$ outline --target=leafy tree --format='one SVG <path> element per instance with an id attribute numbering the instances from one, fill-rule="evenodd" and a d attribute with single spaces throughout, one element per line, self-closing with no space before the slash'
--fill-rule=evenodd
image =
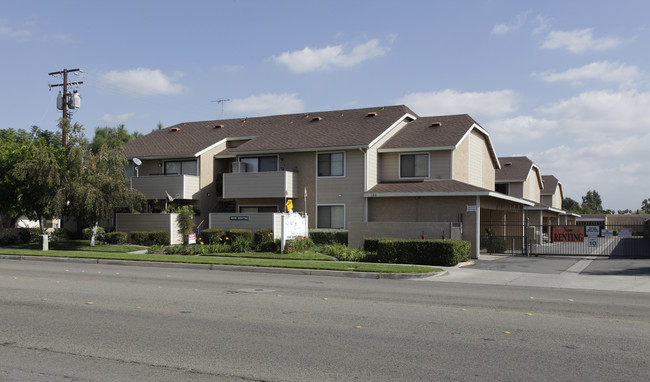
<path id="1" fill-rule="evenodd" d="M 95 135 L 91 144 L 91 149 L 94 153 L 98 153 L 101 146 L 106 146 L 109 148 L 122 148 L 124 144 L 143 135 L 141 133 L 135 132 L 131 134 L 127 131 L 124 125 L 121 124 L 116 127 L 99 127 L 95 129 Z"/>
<path id="2" fill-rule="evenodd" d="M 589 190 L 586 195 L 582 197 L 582 202 L 581 209 L 582 213 L 587 214 L 601 214 L 606 212 L 602 206 L 602 200 L 600 196 L 596 190 Z"/>
<path id="3" fill-rule="evenodd" d="M 562 209 L 566 211 L 571 212 L 579 213 L 580 211 L 580 207 L 579 203 L 571 198 L 567 197 L 562 200 Z"/>
<path id="4" fill-rule="evenodd" d="M 94 150 L 91 145 L 87 145 L 81 126 L 73 126 L 70 136 L 70 146 L 67 151 L 67 168 L 65 174 L 65 188 L 70 201 L 69 212 L 79 220 L 92 228 L 92 233 L 89 245 L 94 246 L 100 221 L 110 218 L 114 207 L 122 206 L 138 210 L 145 202 L 144 196 L 140 192 L 126 187 L 127 179 L 124 169 L 127 165 L 127 161 L 123 154 L 121 141 L 111 140 L 101 144 Z"/>
<path id="5" fill-rule="evenodd" d="M 617 214 L 621 215 L 628 214 L 632 214 L 633 211 L 629 210 L 631 209 L 626 209 L 624 210 L 617 210 Z"/>
<path id="6" fill-rule="evenodd" d="M 642 206 L 641 208 L 642 212 L 646 214 L 650 214 L 650 198 L 646 199 L 645 198 L 642 202 Z"/>

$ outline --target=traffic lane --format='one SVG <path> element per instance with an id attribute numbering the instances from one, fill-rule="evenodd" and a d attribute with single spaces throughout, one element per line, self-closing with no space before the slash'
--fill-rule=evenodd
<path id="1" fill-rule="evenodd" d="M 172 271 L 167 276 L 158 275 L 159 286 L 144 281 L 141 292 L 136 285 L 129 285 L 132 293 L 124 295 L 119 277 L 74 274 L 66 279 L 8 279 L 16 293 L 2 299 L 1 319 L 12 331 L 2 343 L 22 351 L 60 354 L 73 365 L 87 358 L 112 364 L 132 364 L 171 369 L 192 374 L 287 380 L 338 380 L 355 378 L 361 380 L 432 379 L 529 379 L 533 380 L 599 378 L 618 380 L 647 378 L 647 368 L 641 367 L 648 338 L 648 322 L 611 311 L 603 314 L 600 309 L 611 296 L 605 295 L 599 304 L 596 294 L 576 292 L 572 310 L 559 311 L 549 306 L 560 304 L 566 292 L 530 289 L 456 286 L 445 293 L 456 302 L 453 306 L 433 304 L 424 292 L 424 302 L 418 302 L 407 285 L 417 285 L 420 290 L 430 290 L 432 283 L 394 282 L 387 280 L 358 280 L 354 283 L 326 282 L 320 278 L 271 276 L 264 282 L 277 288 L 234 288 L 230 275 L 219 275 L 212 290 L 199 291 L 190 288 L 195 277 L 203 278 L 205 271 L 181 272 L 191 277 L 181 282 L 179 275 Z M 355 284 L 381 290 L 398 289 L 390 299 L 381 299 L 381 293 L 372 297 L 363 292 L 351 293 L 346 288 Z M 44 301 L 24 301 L 38 289 L 40 293 L 57 288 L 53 297 Z M 536 302 L 538 309 L 521 309 L 524 301 Z M 138 307 L 132 304 L 142 301 L 141 294 L 148 297 L 148 303 Z M 607 354 L 610 365 L 602 363 L 601 354 Z M 496 300 L 489 304 L 474 304 L 483 299 Z M 647 305 L 638 316 L 647 318 Z M 258 275 L 244 274 L 237 277 L 254 278 Z M 403 303 L 396 297 L 403 293 L 406 297 Z M 28 289 L 24 296 L 19 293 L 23 286 Z M 82 303 L 92 297 L 94 304 Z M 115 285 L 106 285 L 115 278 Z M 60 289 L 69 289 L 69 296 Z"/>
<path id="2" fill-rule="evenodd" d="M 480 260 L 482 259 L 473 260 L 474 263 L 466 266 L 475 269 L 499 271 L 535 273 L 550 274 L 561 274 L 583 258 L 577 257 L 543 256 L 491 256 L 489 260 Z"/>

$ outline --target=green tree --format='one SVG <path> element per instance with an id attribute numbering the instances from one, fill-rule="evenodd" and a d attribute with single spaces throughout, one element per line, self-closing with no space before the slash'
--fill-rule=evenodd
<path id="1" fill-rule="evenodd" d="M 571 212 L 579 213 L 580 211 L 580 204 L 576 201 L 571 198 L 567 197 L 562 200 L 562 209 L 566 211 Z"/>
<path id="2" fill-rule="evenodd" d="M 606 213 L 602 206 L 602 200 L 600 196 L 596 190 L 589 190 L 586 195 L 582 197 L 581 212 L 585 214 L 599 214 Z"/>
<path id="3" fill-rule="evenodd" d="M 135 132 L 131 134 L 127 131 L 124 125 L 121 124 L 116 127 L 99 127 L 95 129 L 95 135 L 91 143 L 91 149 L 94 153 L 98 153 L 101 146 L 106 146 L 109 148 L 122 148 L 124 144 L 143 135 L 141 133 Z"/>
<path id="4" fill-rule="evenodd" d="M 70 145 L 67 151 L 67 167 L 65 173 L 65 188 L 70 201 L 69 208 L 69 213 L 76 217 L 78 221 L 92 227 L 92 233 L 89 245 L 94 246 L 100 221 L 110 218 L 114 208 L 118 206 L 133 209 L 139 209 L 145 204 L 145 198 L 141 193 L 126 186 L 128 182 L 124 170 L 127 165 L 127 161 L 122 151 L 123 142 L 112 140 L 98 145 L 96 149 L 86 143 L 81 126 L 72 126 L 70 137 Z"/>
<path id="5" fill-rule="evenodd" d="M 641 208 L 642 212 L 646 214 L 650 214 L 650 198 L 646 199 L 645 198 L 642 202 L 642 206 Z"/>

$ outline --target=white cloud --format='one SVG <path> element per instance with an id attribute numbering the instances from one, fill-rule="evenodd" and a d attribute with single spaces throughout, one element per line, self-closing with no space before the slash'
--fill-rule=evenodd
<path id="1" fill-rule="evenodd" d="M 410 93 L 400 99 L 395 103 L 407 105 L 417 113 L 421 115 L 433 115 L 468 114 L 478 121 L 486 119 L 501 118 L 513 113 L 518 109 L 519 97 L 513 90 L 505 90 L 489 92 L 460 92 L 448 89 L 440 92 L 416 93 Z"/>
<path id="2" fill-rule="evenodd" d="M 285 65 L 293 72 L 299 73 L 317 70 L 329 69 L 332 67 L 350 67 L 358 64 L 364 61 L 385 55 L 391 49 L 381 45 L 377 39 L 373 39 L 366 43 L 355 46 L 350 52 L 346 53 L 342 45 L 330 46 L 320 49 L 312 49 L 306 46 L 303 50 L 291 52 L 284 52 L 278 57 L 272 57 L 276 62 Z"/>
<path id="3" fill-rule="evenodd" d="M 231 113 L 235 112 L 240 113 L 249 113 L 253 115 L 270 115 L 296 113 L 304 111 L 304 104 L 302 100 L 296 98 L 296 94 L 274 94 L 261 94 L 239 99 L 232 99 L 226 106 L 228 112 Z"/>
<path id="4" fill-rule="evenodd" d="M 533 12 L 529 10 L 518 15 L 514 23 L 509 25 L 507 24 L 498 24 L 493 27 L 492 33 L 497 34 L 504 34 L 508 33 L 512 31 L 518 30 L 525 24 L 528 16 Z"/>
<path id="5" fill-rule="evenodd" d="M 565 81 L 574 84 L 579 84 L 584 80 L 600 80 L 604 82 L 613 82 L 627 85 L 631 85 L 640 75 L 639 69 L 635 66 L 630 66 L 615 62 L 604 61 L 588 64 L 579 68 L 573 68 L 561 73 L 556 73 L 548 71 L 537 75 L 545 81 L 550 82 L 554 82 Z"/>
<path id="6" fill-rule="evenodd" d="M 103 121 L 110 124 L 119 124 L 123 123 L 131 118 L 136 114 L 134 113 L 127 113 L 115 115 L 109 114 L 107 113 L 102 116 L 101 119 Z"/>
<path id="7" fill-rule="evenodd" d="M 182 92 L 184 88 L 182 85 L 176 83 L 169 77 L 164 74 L 159 70 L 155 70 L 143 68 L 139 68 L 123 71 L 111 71 L 100 76 L 100 82 L 105 86 L 116 88 L 125 93 L 140 96 L 176 94 Z"/>
<path id="8" fill-rule="evenodd" d="M 4 19 L 0 19 L 0 36 L 4 36 L 12 38 L 23 38 L 27 37 L 31 35 L 31 31 L 26 29 L 17 29 L 12 27 L 8 24 L 8 20 Z"/>
<path id="9" fill-rule="evenodd" d="M 562 134 L 569 136 L 575 136 L 578 141 L 595 141 L 601 139 L 615 139 L 626 136 L 639 134 L 640 131 L 647 131 L 647 126 L 650 126 L 650 92 L 641 93 L 632 90 L 619 92 L 603 91 L 597 91 L 583 92 L 577 96 L 554 103 L 537 109 L 538 114 L 543 115 L 547 118 L 557 120 Z"/>
<path id="10" fill-rule="evenodd" d="M 552 120 L 540 119 L 530 116 L 519 116 L 511 118 L 494 120 L 485 123 L 481 123 L 491 135 L 493 141 L 505 145 L 532 141 L 540 139 L 549 134 L 557 130 L 558 126 L 558 122 Z"/>
<path id="11" fill-rule="evenodd" d="M 583 53 L 590 50 L 596 50 L 600 51 L 612 48 L 620 44 L 620 40 L 611 37 L 605 38 L 594 39 L 592 29 L 587 29 L 568 31 L 551 31 L 542 45 L 542 48 L 547 49 L 560 49 L 565 48 L 570 52 L 575 54 L 579 53 Z"/>

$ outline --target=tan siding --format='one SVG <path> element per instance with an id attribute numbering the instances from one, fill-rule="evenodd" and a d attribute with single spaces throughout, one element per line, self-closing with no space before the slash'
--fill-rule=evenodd
<path id="1" fill-rule="evenodd" d="M 469 155 L 468 178 L 468 183 L 474 185 L 481 187 L 483 186 L 483 170 L 485 141 L 482 137 L 473 131 L 469 134 Z"/>
<path id="2" fill-rule="evenodd" d="M 539 180 L 534 170 L 531 170 L 526 181 L 524 185 L 525 191 L 525 198 L 537 202 L 541 202 L 541 192 Z"/>
<path id="3" fill-rule="evenodd" d="M 524 196 L 524 189 L 523 182 L 512 182 L 510 183 L 509 184 L 509 195 L 515 197 L 519 198 L 523 198 Z"/>
<path id="4" fill-rule="evenodd" d="M 452 179 L 467 183 L 469 182 L 469 139 L 465 138 L 453 152 L 453 177 Z"/>
<path id="5" fill-rule="evenodd" d="M 495 187 L 495 174 L 496 172 L 495 165 L 492 159 L 488 145 L 484 137 L 482 137 L 483 145 L 483 183 L 482 187 L 494 191 Z"/>
<path id="6" fill-rule="evenodd" d="M 379 154 L 377 153 L 377 149 L 373 147 L 367 150 L 366 155 L 367 174 L 366 183 L 364 191 L 365 191 L 375 186 L 380 180 L 379 175 L 379 161 L 378 163 Z"/>

